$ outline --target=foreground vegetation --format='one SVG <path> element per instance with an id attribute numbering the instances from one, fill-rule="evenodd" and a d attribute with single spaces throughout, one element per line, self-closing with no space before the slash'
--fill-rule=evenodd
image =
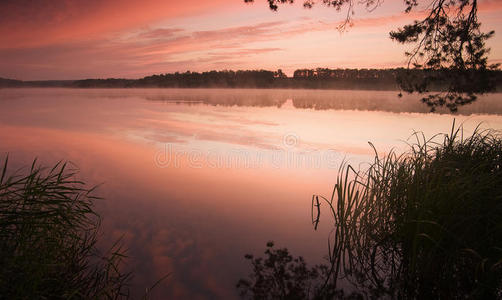
<path id="1" fill-rule="evenodd" d="M 67 169 L 67 165 L 61 163 L 50 169 L 43 169 L 34 162 L 27 175 L 7 175 L 8 159 L 5 159 L 1 173 L 0 184 L 0 298 L 5 299 L 119 299 L 128 297 L 127 283 L 130 274 L 120 272 L 119 267 L 124 256 L 120 247 L 116 245 L 106 254 L 101 254 L 96 247 L 100 220 L 93 207 L 96 197 L 92 195 L 93 189 L 86 188 L 84 183 L 75 179 L 75 172 Z"/>
<path id="2" fill-rule="evenodd" d="M 472 136 L 464 137 L 462 128 L 453 128 L 450 134 L 427 139 L 421 134 L 415 134 L 416 142 L 410 145 L 409 152 L 399 155 L 393 152 L 381 158 L 376 151 L 373 163 L 359 171 L 346 164 L 341 168 L 331 198 L 315 195 L 312 200 L 314 228 L 318 226 L 323 205 L 327 205 L 333 228 L 329 238 L 328 265 L 309 269 L 302 260 L 298 269 L 298 262 L 288 253 L 278 260 L 276 250 L 267 250 L 267 260 L 250 258 L 254 266 L 252 277 L 240 281 L 238 286 L 243 295 L 257 299 L 266 297 L 269 293 L 263 294 L 263 278 L 272 278 L 268 291 L 276 291 L 280 298 L 341 298 L 345 297 L 360 298 L 447 299 L 455 298 L 496 299 L 502 297 L 502 138 L 497 132 L 476 130 Z M 298 277 L 283 270 L 298 270 L 302 280 L 291 280 Z M 307 270 L 327 270 L 320 273 Z"/>

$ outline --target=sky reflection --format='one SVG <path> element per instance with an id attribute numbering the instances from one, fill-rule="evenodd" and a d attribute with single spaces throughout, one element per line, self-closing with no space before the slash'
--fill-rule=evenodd
<path id="1" fill-rule="evenodd" d="M 103 248 L 122 235 L 131 255 L 129 267 L 135 271 L 134 293 L 139 294 L 163 275 L 171 272 L 172 276 L 153 293 L 158 296 L 198 299 L 236 297 L 234 286 L 237 280 L 249 272 L 243 254 L 262 252 L 266 241 L 273 240 L 280 246 L 287 246 L 296 254 L 305 256 L 310 263 L 319 263 L 326 252 L 327 219 L 318 232 L 313 231 L 310 220 L 310 200 L 313 193 L 329 195 L 334 182 L 339 164 L 345 160 L 358 164 L 371 159 L 373 153 L 367 142 L 371 140 L 382 153 L 394 148 L 399 151 L 406 148 L 404 141 L 416 130 L 424 131 L 427 136 L 450 130 L 454 115 L 421 113 L 423 107 L 416 101 L 396 102 L 393 92 L 226 90 L 140 90 L 0 89 L 0 157 L 9 154 L 12 170 L 30 163 L 36 156 L 46 166 L 60 160 L 69 160 L 81 169 L 80 177 L 91 185 L 102 184 L 97 193 L 107 200 L 96 203 L 104 218 Z M 485 128 L 502 129 L 500 94 L 494 94 L 463 110 L 464 115 L 456 116 L 458 123 L 464 122 L 467 134 L 481 121 Z M 372 96 L 381 100 L 377 105 L 369 102 Z M 487 102 L 493 108 L 486 110 Z"/>

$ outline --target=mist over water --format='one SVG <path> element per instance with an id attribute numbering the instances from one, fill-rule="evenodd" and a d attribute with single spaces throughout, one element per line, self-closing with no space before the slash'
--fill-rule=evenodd
<path id="1" fill-rule="evenodd" d="M 330 194 L 340 164 L 345 160 L 357 164 L 371 160 L 373 151 L 366 142 L 371 141 L 382 154 L 393 148 L 399 150 L 406 149 L 405 141 L 415 131 L 422 131 L 428 136 L 450 130 L 454 117 L 457 123 L 463 123 L 467 134 L 482 121 L 482 128 L 502 129 L 502 94 L 491 94 L 480 97 L 476 103 L 459 108 L 459 114 L 431 114 L 416 96 L 397 97 L 396 92 L 366 91 L 198 89 L 48 89 L 0 89 L 0 158 L 8 154 L 12 170 L 31 164 L 33 158 L 48 166 L 59 160 L 69 160 L 81 170 L 80 178 L 91 185 L 101 184 L 97 194 L 105 199 L 96 203 L 103 217 L 103 248 L 121 236 L 129 251 L 128 268 L 134 271 L 133 294 L 140 295 L 159 278 L 168 273 L 173 274 L 153 291 L 160 298 L 236 298 L 235 283 L 251 271 L 242 256 L 246 253 L 261 253 L 267 241 L 274 240 L 279 247 L 288 247 L 294 255 L 303 255 L 309 263 L 320 263 L 327 252 L 327 233 L 330 223 L 321 224 L 318 231 L 313 230 L 310 217 L 311 194 Z"/>

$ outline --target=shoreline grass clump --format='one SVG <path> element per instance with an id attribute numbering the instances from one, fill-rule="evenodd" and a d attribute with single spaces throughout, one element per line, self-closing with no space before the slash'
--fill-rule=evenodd
<path id="1" fill-rule="evenodd" d="M 102 254 L 96 247 L 99 232 L 100 218 L 93 208 L 94 201 L 99 199 L 93 195 L 93 188 L 87 188 L 84 183 L 75 179 L 76 170 L 68 170 L 66 163 L 59 163 L 50 169 L 41 168 L 35 160 L 26 175 L 7 175 L 8 159 L 7 157 L 0 172 L 0 298 L 7 299 L 119 299 L 128 297 L 128 287 L 129 273 L 121 273 L 119 267 L 125 255 L 117 243 L 107 254 Z"/>
<path id="2" fill-rule="evenodd" d="M 502 138 L 496 131 L 476 129 L 471 136 L 464 137 L 462 128 L 453 125 L 451 133 L 426 139 L 423 134 L 415 134 L 416 142 L 410 145 L 409 152 L 399 155 L 393 152 L 381 158 L 375 149 L 375 161 L 361 171 L 346 164 L 341 167 L 331 198 L 314 195 L 312 202 L 314 227 L 318 225 L 323 204 L 327 204 L 333 228 L 329 240 L 329 254 L 330 270 L 326 283 L 338 288 L 345 288 L 370 298 L 430 299 L 474 298 L 493 299 L 502 297 Z"/>

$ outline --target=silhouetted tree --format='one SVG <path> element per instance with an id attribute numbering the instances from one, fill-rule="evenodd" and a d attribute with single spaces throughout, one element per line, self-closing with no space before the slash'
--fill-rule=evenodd
<path id="1" fill-rule="evenodd" d="M 237 284 L 241 297 L 253 299 L 287 299 L 291 300 L 316 299 L 330 299 L 343 296 L 342 290 L 336 291 L 329 280 L 329 267 L 325 265 L 319 265 L 309 268 L 302 256 L 294 258 L 286 248 L 274 249 L 274 242 L 268 242 L 265 252 L 266 258 L 256 258 L 250 254 L 245 255 L 246 259 L 250 260 L 253 267 L 253 272 L 248 279 L 240 279 Z"/>
<path id="2" fill-rule="evenodd" d="M 275 73 L 274 71 L 274 77 L 277 78 L 287 78 L 287 75 L 283 73 L 282 69 L 278 69 Z"/>
<path id="3" fill-rule="evenodd" d="M 429 106 L 433 112 L 437 106 L 446 106 L 452 111 L 456 111 L 458 105 L 463 105 L 475 101 L 478 95 L 493 91 L 496 87 L 494 70 L 498 68 L 498 64 L 488 64 L 488 54 L 490 50 L 485 44 L 486 40 L 493 36 L 494 31 L 484 32 L 480 30 L 480 23 L 477 16 L 478 8 L 478 0 L 435 0 L 431 1 L 423 0 L 429 4 L 425 18 L 391 32 L 390 38 L 400 43 L 414 45 L 413 50 L 405 53 L 408 58 L 408 70 L 413 69 L 423 70 L 423 72 L 403 72 L 399 74 L 398 83 L 402 90 L 409 93 L 428 93 L 421 100 Z M 305 8 L 310 8 L 318 2 L 334 8 L 338 11 L 347 8 L 346 20 L 339 28 L 343 30 L 353 23 L 352 17 L 356 3 L 365 6 L 370 10 L 377 8 L 384 1 L 378 0 L 324 0 L 320 1 L 306 0 L 302 2 Z M 405 6 L 404 13 L 409 13 L 418 6 L 419 0 L 403 0 Z M 279 4 L 294 3 L 294 0 L 267 0 L 270 8 L 275 11 Z M 429 93 L 431 88 L 439 85 L 443 87 L 442 92 Z M 248 3 L 255 0 L 243 0 Z"/>

